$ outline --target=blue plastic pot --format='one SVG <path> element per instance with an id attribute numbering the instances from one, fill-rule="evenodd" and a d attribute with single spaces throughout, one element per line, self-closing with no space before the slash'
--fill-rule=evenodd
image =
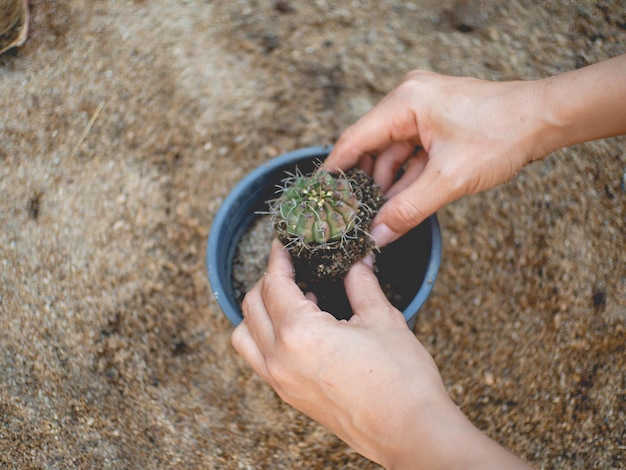
<path id="1" fill-rule="evenodd" d="M 209 234 L 206 259 L 209 279 L 214 296 L 224 313 L 235 326 L 242 322 L 241 299 L 236 298 L 232 278 L 234 258 L 239 241 L 257 217 L 256 212 L 267 210 L 266 201 L 275 198 L 276 187 L 285 176 L 285 171 L 294 172 L 296 167 L 304 173 L 312 171 L 316 162 L 324 160 L 332 148 L 328 146 L 317 146 L 297 150 L 281 155 L 260 166 L 245 177 L 232 191 L 223 202 L 215 217 Z M 380 285 L 389 285 L 399 299 L 389 299 L 403 314 L 409 327 L 413 329 L 417 314 L 432 290 L 440 265 L 442 249 L 440 227 L 436 215 L 432 215 L 420 225 L 395 242 L 384 248 L 376 258 Z"/>

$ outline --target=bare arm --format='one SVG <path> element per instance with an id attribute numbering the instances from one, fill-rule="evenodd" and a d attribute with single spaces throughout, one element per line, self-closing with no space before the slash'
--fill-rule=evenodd
<path id="1" fill-rule="evenodd" d="M 293 269 L 288 252 L 275 240 L 266 274 L 246 296 L 243 305 L 244 320 L 233 332 L 232 341 L 235 348 L 286 402 L 318 421 L 363 455 L 389 468 L 406 469 L 528 468 L 523 462 L 483 434 L 469 422 L 448 396 L 433 359 L 408 328 L 401 313 L 388 302 L 369 266 L 360 260 L 346 277 L 346 290 L 355 314 L 349 321 L 338 321 L 330 314 L 320 310 L 314 302 L 303 294 L 293 280 Z"/>
<path id="2" fill-rule="evenodd" d="M 547 127 L 545 139 L 548 144 L 546 153 L 575 144 L 608 137 L 626 134 L 626 54 L 587 67 L 542 80 L 538 82 L 543 89 L 542 95 L 546 102 L 545 108 L 553 125 Z"/>
<path id="3" fill-rule="evenodd" d="M 510 179 L 526 164 L 542 158 L 554 150 L 577 143 L 626 133 L 626 54 L 588 67 L 541 80 L 527 81 L 491 82 L 467 78 L 445 76 L 423 71 L 410 72 L 403 82 L 368 113 L 344 132 L 323 166 L 328 170 L 346 169 L 358 165 L 370 172 L 387 193 L 389 200 L 374 221 L 372 233 L 379 245 L 385 245 L 397 238 L 443 206 L 465 195 L 487 190 Z M 400 181 L 393 183 L 397 170 L 404 166 L 406 173 Z M 413 153 L 416 146 L 423 148 L 417 153 Z"/>

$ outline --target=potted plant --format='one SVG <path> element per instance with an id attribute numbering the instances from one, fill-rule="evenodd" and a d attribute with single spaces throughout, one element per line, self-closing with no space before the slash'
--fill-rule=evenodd
<path id="1" fill-rule="evenodd" d="M 298 274 L 296 279 L 302 288 L 316 293 L 320 307 L 340 318 L 348 318 L 351 313 L 343 288 L 342 279 L 352 260 L 341 260 L 339 268 L 327 268 L 333 261 L 354 250 L 356 260 L 374 246 L 366 233 L 371 220 L 383 202 L 381 194 L 367 190 L 365 196 L 361 188 L 376 188 L 367 175 L 348 172 L 344 175 L 333 175 L 315 170 L 330 151 L 330 146 L 317 146 L 286 153 L 260 166 L 245 177 L 226 198 L 215 216 L 210 232 L 207 247 L 207 268 L 212 291 L 221 309 L 235 326 L 243 320 L 241 309 L 242 292 L 237 292 L 233 275 L 235 265 L 243 262 L 238 246 L 259 219 L 265 217 L 261 224 L 274 226 L 275 232 L 291 252 L 297 273 L 310 271 L 312 254 L 315 266 L 319 265 L 317 255 L 327 256 L 321 276 L 314 278 Z M 410 329 L 414 326 L 417 313 L 429 295 L 435 280 L 441 260 L 441 233 L 436 215 L 432 215 L 417 227 L 376 254 L 376 274 L 390 302 L 402 312 Z M 302 195 L 293 195 L 294 187 L 299 190 L 304 189 L 308 203 L 302 201 Z M 356 241 L 360 243 L 360 248 L 346 248 L 345 244 Z M 315 249 L 302 245 L 312 241 L 323 248 Z M 365 202 L 353 203 L 354 191 L 359 199 L 365 197 Z M 313 206 L 315 217 L 303 214 Z M 340 198 L 338 203 L 331 201 L 332 197 Z M 314 180 L 304 179 L 310 175 L 315 175 Z"/>

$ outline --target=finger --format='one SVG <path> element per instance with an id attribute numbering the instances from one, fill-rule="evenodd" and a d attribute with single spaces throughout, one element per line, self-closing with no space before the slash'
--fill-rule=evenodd
<path id="1" fill-rule="evenodd" d="M 382 290 L 377 278 L 370 267 L 365 261 L 361 260 L 354 264 L 346 277 L 344 281 L 347 296 L 355 316 L 349 321 L 353 322 L 357 319 L 365 324 L 380 323 L 392 320 L 396 321 L 399 315 L 400 320 L 404 321 L 402 315 L 389 302 Z"/>
<path id="2" fill-rule="evenodd" d="M 315 303 L 306 298 L 294 280 L 293 266 L 288 252 L 279 241 L 275 240 L 272 245 L 266 274 L 261 285 L 261 294 L 270 319 L 273 325 L 274 331 L 278 331 L 290 323 L 302 317 L 302 311 L 319 311 Z"/>
<path id="3" fill-rule="evenodd" d="M 235 329 L 231 335 L 231 342 L 234 348 L 237 352 L 252 368 L 254 371 L 267 381 L 269 381 L 269 376 L 264 357 L 249 331 L 246 321 L 244 319 Z"/>
<path id="4" fill-rule="evenodd" d="M 418 225 L 429 216 L 448 203 L 462 196 L 461 185 L 451 179 L 443 176 L 441 171 L 431 164 L 426 164 L 419 177 L 403 190 L 385 203 L 374 219 L 370 233 L 379 247 L 387 245 Z"/>
<path id="5" fill-rule="evenodd" d="M 420 145 L 420 141 L 415 113 L 408 105 L 410 99 L 403 88 L 397 88 L 388 95 L 371 110 L 344 131 L 330 153 L 322 167 L 328 171 L 347 170 L 356 164 L 361 156 L 369 154 L 378 154 L 394 142 L 408 141 L 415 145 Z"/>
<path id="6" fill-rule="evenodd" d="M 366 173 L 371 175 L 376 161 L 377 156 L 370 154 L 361 157 L 358 162 L 357 167 L 358 168 Z"/>
<path id="7" fill-rule="evenodd" d="M 266 274 L 270 273 L 274 275 L 278 274 L 278 275 L 286 277 L 292 280 L 295 278 L 294 268 L 289 252 L 282 243 L 276 237 L 272 242 L 271 248 Z"/>
<path id="8" fill-rule="evenodd" d="M 385 198 L 390 199 L 401 192 L 413 183 L 413 181 L 417 180 L 423 171 L 428 161 L 428 155 L 426 151 L 421 148 L 415 155 L 409 158 L 404 166 L 404 171 L 401 177 L 385 190 Z"/>
<path id="9" fill-rule="evenodd" d="M 317 306 L 318 299 L 317 301 L 317 296 L 312 292 L 306 292 L 305 295 L 306 299 L 316 304 Z"/>
<path id="10" fill-rule="evenodd" d="M 242 303 L 242 311 L 247 330 L 255 342 L 261 350 L 266 351 L 271 348 L 275 340 L 275 334 L 273 325 L 262 296 L 263 284 L 265 281 L 265 275 L 257 283 L 245 296 Z"/>
<path id="11" fill-rule="evenodd" d="M 397 142 L 392 144 L 377 157 L 372 176 L 380 186 L 384 193 L 391 187 L 397 176 L 399 171 L 403 166 L 411 154 L 414 152 L 415 146 L 407 142 Z"/>
<path id="12" fill-rule="evenodd" d="M 359 120 L 347 128 L 340 137 L 333 147 L 330 153 L 323 163 L 322 168 L 327 171 L 335 173 L 342 171 L 346 171 L 355 166 L 359 162 L 362 157 L 366 157 L 373 154 L 366 151 L 360 144 L 357 136 L 352 137 L 354 133 L 358 133 Z"/>

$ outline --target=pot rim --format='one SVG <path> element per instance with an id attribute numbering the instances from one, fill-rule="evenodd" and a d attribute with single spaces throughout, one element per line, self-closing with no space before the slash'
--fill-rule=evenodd
<path id="1" fill-rule="evenodd" d="M 206 257 L 208 276 L 213 295 L 223 312 L 233 325 L 237 326 L 243 319 L 242 313 L 235 299 L 228 295 L 230 290 L 226 283 L 232 282 L 232 266 L 227 265 L 232 261 L 233 250 L 239 242 L 239 238 L 233 244 L 233 249 L 228 252 L 224 250 L 220 241 L 223 237 L 223 230 L 232 210 L 249 191 L 254 186 L 256 181 L 265 175 L 270 174 L 285 166 L 294 165 L 303 160 L 317 156 L 322 159 L 330 153 L 332 145 L 307 147 L 285 153 L 262 164 L 253 170 L 240 180 L 226 197 L 215 215 L 208 237 Z M 418 312 L 427 299 L 434 285 L 440 267 L 442 250 L 441 230 L 436 213 L 428 217 L 431 235 L 431 246 L 429 259 L 420 288 L 402 313 L 409 326 L 413 327 Z"/>

